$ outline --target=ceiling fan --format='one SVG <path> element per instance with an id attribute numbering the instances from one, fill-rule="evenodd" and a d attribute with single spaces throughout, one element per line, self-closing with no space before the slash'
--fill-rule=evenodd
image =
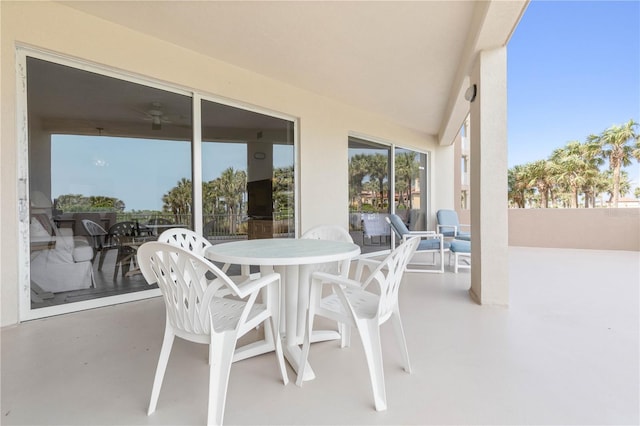
<path id="1" fill-rule="evenodd" d="M 162 108 L 162 104 L 159 102 L 151 102 L 149 110 L 143 112 L 146 116 L 145 120 L 151 121 L 151 126 L 152 130 L 161 130 L 163 123 L 172 123 L 165 115 Z"/>

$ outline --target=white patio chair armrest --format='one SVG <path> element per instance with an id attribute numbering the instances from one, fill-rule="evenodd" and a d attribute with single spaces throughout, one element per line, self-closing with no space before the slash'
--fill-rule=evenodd
<path id="1" fill-rule="evenodd" d="M 312 275 L 312 284 L 318 282 L 322 285 L 326 284 L 339 285 L 345 287 L 351 287 L 353 288 L 362 289 L 362 284 L 358 281 L 340 276 L 323 272 L 314 272 Z"/>
<path id="2" fill-rule="evenodd" d="M 360 280 L 365 266 L 371 271 L 375 270 L 381 262 L 379 260 L 363 258 L 359 258 L 356 265 L 356 270 L 354 276 L 355 280 Z"/>
<path id="3" fill-rule="evenodd" d="M 418 237 L 426 239 L 436 238 L 436 237 L 441 234 L 438 234 L 434 231 L 410 231 L 410 232 L 403 235 L 403 241 L 405 241 L 409 239 L 409 238 Z"/>
<path id="4" fill-rule="evenodd" d="M 438 233 L 441 233 L 442 228 L 448 228 L 453 229 L 454 233 L 457 233 L 457 227 L 454 225 L 437 225 L 437 229 Z"/>
<path id="5" fill-rule="evenodd" d="M 269 274 L 263 275 L 259 278 L 255 279 L 248 278 L 248 279 L 241 283 L 237 284 L 238 292 L 237 296 L 244 298 L 249 295 L 270 284 L 280 279 L 280 274 L 275 272 Z"/>

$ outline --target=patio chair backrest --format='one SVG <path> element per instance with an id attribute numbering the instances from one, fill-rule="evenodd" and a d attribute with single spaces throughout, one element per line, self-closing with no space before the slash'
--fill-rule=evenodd
<path id="1" fill-rule="evenodd" d="M 438 225 L 442 226 L 451 227 L 450 230 L 441 230 L 441 233 L 446 236 L 454 236 L 455 232 L 453 229 L 459 228 L 460 224 L 457 212 L 454 210 L 441 209 L 436 212 L 436 216 Z"/>
<path id="2" fill-rule="evenodd" d="M 380 296 L 377 314 L 381 321 L 385 321 L 388 316 L 392 313 L 398 302 L 398 292 L 403 275 L 409 262 L 413 256 L 421 239 L 417 237 L 415 238 L 410 238 L 395 248 L 376 268 L 368 277 L 361 287 L 366 288 L 372 283 L 377 283 L 380 292 Z"/>
<path id="3" fill-rule="evenodd" d="M 347 230 L 337 225 L 320 225 L 307 230 L 301 237 L 301 239 L 313 239 L 339 241 L 353 243 L 353 239 Z M 319 271 L 338 274 L 339 273 L 348 274 L 350 263 L 350 259 L 340 262 L 330 262 L 323 264 L 318 264 L 311 267 L 310 272 Z"/>
<path id="4" fill-rule="evenodd" d="M 105 240 L 108 233 L 102 226 L 95 222 L 91 220 L 87 219 L 83 219 L 82 224 L 87 234 L 91 237 L 94 250 L 101 250 L 106 242 Z"/>
<path id="5" fill-rule="evenodd" d="M 311 239 L 330 240 L 335 241 L 354 242 L 351 236 L 347 230 L 339 226 L 333 225 L 321 225 L 310 229 L 304 233 L 301 237 L 303 239 Z"/>
<path id="6" fill-rule="evenodd" d="M 108 231 L 107 239 L 109 239 L 112 244 L 120 243 L 134 237 L 147 236 L 152 234 L 151 229 L 142 224 L 134 221 L 122 221 L 124 222 L 119 222 L 111 226 Z"/>
<path id="7" fill-rule="evenodd" d="M 399 216 L 395 214 L 391 214 L 388 218 L 389 223 L 391 228 L 400 239 L 402 239 L 404 235 L 410 232 L 405 224 Z"/>
<path id="8" fill-rule="evenodd" d="M 239 291 L 235 283 L 220 269 L 204 258 L 184 248 L 167 243 L 154 241 L 143 244 L 137 251 L 137 256 L 141 272 L 149 284 L 157 283 L 164 297 L 166 308 L 167 318 L 175 330 L 197 335 L 207 335 L 211 332 L 210 307 L 213 298 L 222 290 L 230 290 L 232 294 L 237 295 Z"/>
<path id="9" fill-rule="evenodd" d="M 190 229 L 184 228 L 172 228 L 165 231 L 158 237 L 158 241 L 164 242 L 184 248 L 201 256 L 204 256 L 204 250 L 212 244 L 205 238 Z"/>

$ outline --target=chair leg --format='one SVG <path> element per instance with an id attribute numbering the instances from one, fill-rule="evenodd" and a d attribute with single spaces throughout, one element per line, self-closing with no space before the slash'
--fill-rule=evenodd
<path id="1" fill-rule="evenodd" d="M 106 256 L 107 252 L 106 250 L 101 250 L 100 255 L 98 269 L 98 271 L 101 271 L 103 266 L 104 260 Z"/>
<path id="2" fill-rule="evenodd" d="M 380 336 L 380 328 L 377 321 L 365 320 L 355 320 L 360 334 L 368 366 L 369 370 L 376 411 L 382 411 L 387 409 L 382 356 Z"/>
<path id="3" fill-rule="evenodd" d="M 403 368 L 407 373 L 411 373 L 411 369 L 408 351 L 407 347 L 406 340 L 400 315 L 397 307 L 391 317 L 391 321 L 393 326 L 396 338 L 403 360 Z"/>
<path id="4" fill-rule="evenodd" d="M 285 363 L 284 358 L 281 340 L 279 333 L 277 331 L 278 327 L 272 315 L 269 321 L 270 327 L 265 326 L 265 333 L 267 333 L 269 328 L 272 333 L 278 366 L 280 370 L 284 385 L 286 386 L 289 381 Z"/>
<path id="5" fill-rule="evenodd" d="M 210 356 L 209 391 L 208 414 L 208 425 L 222 425 L 229 377 L 237 337 L 234 331 L 224 333 L 212 333 L 210 347 L 209 346 Z"/>
<path id="6" fill-rule="evenodd" d="M 338 323 L 339 328 L 339 332 L 341 336 L 341 348 L 345 348 L 350 347 L 351 327 L 350 325 L 342 323 Z"/>
<path id="7" fill-rule="evenodd" d="M 151 415 L 156 409 L 157 403 L 163 380 L 167 365 L 175 335 L 168 323 L 165 327 L 165 331 L 157 367 L 152 390 L 150 402 L 148 410 L 148 415 Z"/>

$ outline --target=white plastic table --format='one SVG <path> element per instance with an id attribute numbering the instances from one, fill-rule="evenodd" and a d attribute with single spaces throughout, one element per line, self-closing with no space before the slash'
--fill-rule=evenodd
<path id="1" fill-rule="evenodd" d="M 300 280 L 309 280 L 309 273 L 305 266 L 356 258 L 360 253 L 360 247 L 352 243 L 326 240 L 280 238 L 282 239 L 260 239 L 237 241 L 212 245 L 205 250 L 205 257 L 216 262 L 260 266 L 261 272 L 268 273 L 274 270 L 281 274 L 284 308 L 281 312 L 280 327 L 284 334 L 283 350 L 286 358 L 297 373 L 300 355 L 300 345 L 304 337 L 304 324 L 309 295 L 298 291 Z M 269 334 L 265 332 L 265 340 L 238 349 L 234 358 L 235 361 L 274 350 Z M 337 332 L 325 333 L 314 333 L 313 342 L 338 338 Z M 311 380 L 316 376 L 308 365 L 305 371 L 304 380 Z"/>

